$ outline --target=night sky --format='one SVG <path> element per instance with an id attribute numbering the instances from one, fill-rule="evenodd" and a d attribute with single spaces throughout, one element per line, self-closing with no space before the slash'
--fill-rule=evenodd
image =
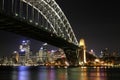
<path id="1" fill-rule="evenodd" d="M 88 50 L 92 49 L 94 50 L 96 54 L 100 54 L 100 51 L 105 48 L 107 48 L 111 50 L 118 50 L 120 53 L 120 28 L 119 30 L 120 22 L 120 13 L 119 2 L 112 1 L 108 1 L 106 2 L 101 0 L 97 1 L 93 1 L 91 0 L 87 1 L 83 0 L 74 0 L 76 1 L 70 0 L 56 0 L 56 1 L 62 9 L 68 19 L 79 42 L 80 38 L 84 38 L 86 43 L 87 49 Z M 18 50 L 19 48 L 20 43 L 25 39 L 29 39 L 29 38 L 28 38 L 11 33 L 3 31 L 0 31 L 0 56 L 11 54 L 14 50 Z M 32 48 L 33 52 L 38 51 L 40 47 L 43 44 L 39 41 L 35 41 L 37 40 L 30 39 L 31 40 L 31 50 Z"/>

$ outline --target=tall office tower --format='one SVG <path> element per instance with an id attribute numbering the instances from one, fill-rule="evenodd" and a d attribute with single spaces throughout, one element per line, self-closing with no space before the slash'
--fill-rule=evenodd
<path id="1" fill-rule="evenodd" d="M 44 63 L 48 62 L 48 52 L 47 47 L 47 43 L 44 43 L 43 46 L 43 53 L 42 57 L 44 58 L 42 58 Z"/>
<path id="2" fill-rule="evenodd" d="M 86 63 L 86 47 L 84 39 L 80 39 L 79 45 L 82 49 L 81 54 L 80 52 L 81 60 L 84 62 L 82 63 Z"/>
<path id="3" fill-rule="evenodd" d="M 37 60 L 37 61 L 43 63 L 43 47 L 41 47 L 39 51 L 37 57 L 38 55 Z"/>
<path id="4" fill-rule="evenodd" d="M 48 58 L 47 55 L 47 49 L 43 49 L 43 53 L 42 57 L 44 57 L 42 59 L 44 63 L 46 63 Z"/>
<path id="5" fill-rule="evenodd" d="M 21 45 L 20 46 L 20 50 L 21 54 L 25 56 L 25 61 L 27 61 L 30 57 L 30 41 L 28 40 L 23 40 Z"/>

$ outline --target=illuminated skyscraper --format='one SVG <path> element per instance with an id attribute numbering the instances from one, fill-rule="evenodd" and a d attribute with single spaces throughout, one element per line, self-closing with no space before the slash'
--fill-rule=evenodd
<path id="1" fill-rule="evenodd" d="M 23 43 L 20 45 L 20 55 L 24 55 L 25 59 L 26 62 L 30 57 L 30 41 L 29 40 L 25 40 L 21 42 Z"/>
<path id="2" fill-rule="evenodd" d="M 86 63 L 86 47 L 84 39 L 80 39 L 79 45 L 82 49 L 82 51 L 80 55 L 81 55 L 81 60 L 84 62 L 82 63 Z"/>
<path id="3" fill-rule="evenodd" d="M 43 62 L 43 47 L 41 47 L 38 53 L 38 57 L 37 61 L 39 62 Z"/>

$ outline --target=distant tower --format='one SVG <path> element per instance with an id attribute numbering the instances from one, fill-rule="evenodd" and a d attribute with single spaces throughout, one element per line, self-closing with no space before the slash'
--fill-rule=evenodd
<path id="1" fill-rule="evenodd" d="M 83 63 L 86 63 L 86 47 L 84 39 L 82 39 L 84 38 L 80 39 L 79 45 L 82 49 L 82 53 L 80 54 L 82 59 Z"/>

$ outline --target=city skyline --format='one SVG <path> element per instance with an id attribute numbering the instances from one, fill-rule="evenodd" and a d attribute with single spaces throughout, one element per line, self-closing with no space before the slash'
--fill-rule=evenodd
<path id="1" fill-rule="evenodd" d="M 76 2 L 70 1 L 56 0 L 59 5 L 65 14 L 68 19 L 79 42 L 80 38 L 84 38 L 86 43 L 87 49 L 88 50 L 92 49 L 98 54 L 103 49 L 107 47 L 114 50 L 119 50 L 120 46 L 119 48 L 120 42 L 119 44 L 120 39 L 119 35 L 120 33 L 118 27 L 119 29 L 120 24 L 120 20 L 118 4 L 117 2 L 111 2 L 113 1 L 105 2 L 98 2 L 88 1 L 90 2 L 80 1 L 81 2 L 77 1 Z M 28 38 L 11 33 L 2 31 L 0 31 L 0 37 L 1 35 L 0 44 L 1 44 L 0 47 L 1 55 L 7 54 L 10 54 L 11 52 L 12 51 L 17 49 L 17 46 L 21 43 L 19 42 L 25 39 L 30 39 Z M 38 50 L 42 44 L 41 42 L 31 39 L 32 45 L 33 50 Z M 9 50 L 9 53 L 8 52 Z"/>
<path id="2" fill-rule="evenodd" d="M 36 54 L 34 53 L 38 52 L 45 42 L 38 41 L 30 38 L 19 35 L 9 32 L 4 31 L 0 31 L 0 33 L 4 34 L 5 37 L 2 37 L 0 40 L 0 45 L 1 43 L 0 48 L 1 52 L 0 53 L 0 57 L 5 56 L 9 56 L 10 55 L 15 51 L 19 51 L 19 46 L 22 42 L 24 40 L 30 40 L 30 49 L 32 52 L 32 53 Z M 48 44 L 47 46 L 48 50 L 57 49 L 58 49 L 58 48 L 52 45 Z"/>

